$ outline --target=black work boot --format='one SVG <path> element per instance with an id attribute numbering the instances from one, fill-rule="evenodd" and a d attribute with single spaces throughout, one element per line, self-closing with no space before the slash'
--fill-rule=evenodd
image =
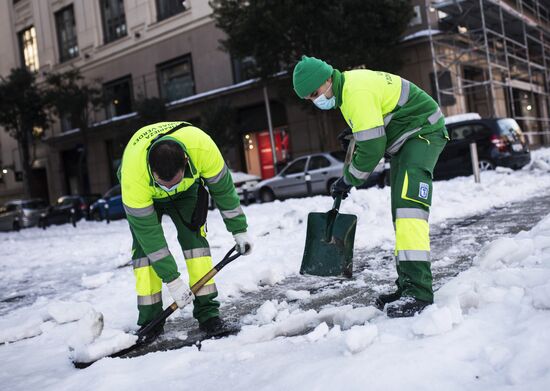
<path id="1" fill-rule="evenodd" d="M 235 328 L 228 324 L 219 317 L 215 316 L 208 319 L 202 323 L 199 324 L 199 329 L 205 333 L 209 337 L 220 337 L 228 335 L 233 333 L 239 330 L 235 330 Z"/>
<path id="2" fill-rule="evenodd" d="M 401 298 L 401 292 L 402 291 L 398 290 L 394 292 L 387 294 L 382 294 L 377 297 L 374 303 L 374 304 L 378 309 L 382 311 L 383 310 L 385 305 L 395 301 Z"/>
<path id="3" fill-rule="evenodd" d="M 389 304 L 386 309 L 388 317 L 392 318 L 405 317 L 411 317 L 420 312 L 426 307 L 433 303 L 425 301 L 411 297 L 403 297 Z"/>

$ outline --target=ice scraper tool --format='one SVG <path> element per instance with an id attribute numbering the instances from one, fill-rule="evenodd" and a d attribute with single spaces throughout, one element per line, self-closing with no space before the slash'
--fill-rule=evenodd
<path id="1" fill-rule="evenodd" d="M 154 319 L 141 329 L 137 334 L 137 340 L 135 344 L 129 347 L 114 353 L 107 356 L 112 358 L 124 356 L 138 347 L 146 344 L 147 337 L 178 308 L 177 304 L 174 302 L 161 313 L 158 317 Z M 196 283 L 189 289 L 195 294 L 224 267 L 231 262 L 236 259 L 241 255 L 240 253 L 232 254 L 237 250 L 233 247 L 219 263 L 218 263 Z M 73 361 L 74 367 L 81 369 L 89 366 L 103 357 L 100 357 L 94 360 L 85 362 L 77 361 Z"/>
<path id="2" fill-rule="evenodd" d="M 357 216 L 350 214 L 343 214 L 339 213 L 341 197 L 336 197 L 331 210 L 325 213 L 311 212 L 308 216 L 307 230 L 305 247 L 300 272 L 302 274 L 325 276 L 343 276 L 351 278 L 352 274 L 354 240 L 357 221 Z M 351 139 L 346 156 L 344 168 L 348 166 L 352 158 L 355 144 Z"/>

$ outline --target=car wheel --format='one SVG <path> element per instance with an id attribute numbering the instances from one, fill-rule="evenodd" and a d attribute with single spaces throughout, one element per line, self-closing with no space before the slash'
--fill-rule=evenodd
<path id="1" fill-rule="evenodd" d="M 262 202 L 263 203 L 267 202 L 271 202 L 275 200 L 275 198 L 274 194 L 272 190 L 268 188 L 265 188 L 261 190 L 260 194 L 260 198 Z"/>
<path id="2" fill-rule="evenodd" d="M 17 232 L 20 231 L 20 225 L 18 221 L 14 221 L 13 224 L 13 230 Z"/>
<path id="3" fill-rule="evenodd" d="M 494 170 L 495 169 L 495 165 L 491 162 L 487 160 L 480 160 L 478 164 L 481 172 Z"/>

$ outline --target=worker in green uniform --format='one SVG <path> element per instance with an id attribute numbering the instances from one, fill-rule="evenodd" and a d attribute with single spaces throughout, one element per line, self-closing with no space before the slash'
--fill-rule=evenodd
<path id="1" fill-rule="evenodd" d="M 211 336 L 222 334 L 227 330 L 227 326 L 219 316 L 219 303 L 216 299 L 218 292 L 213 280 L 208 281 L 194 296 L 181 278 L 174 257 L 168 248 L 161 224 L 162 215 L 168 215 L 177 228 L 177 237 L 186 261 L 190 287 L 194 284 L 212 268 L 212 260 L 205 228 L 209 192 L 220 211 L 227 230 L 233 234 L 237 250 L 242 254 L 249 254 L 251 247 L 251 242 L 247 234 L 247 223 L 229 171 L 217 146 L 206 133 L 186 122 L 160 122 L 141 128 L 134 134 L 125 148 L 119 174 L 121 184 L 122 200 L 133 239 L 132 257 L 137 291 L 138 325 L 144 326 L 162 312 L 162 283 L 166 284 L 170 294 L 180 309 L 192 300 L 194 305 L 193 316 L 198 320 L 200 329 Z M 160 327 L 153 337 L 163 331 Z"/>
<path id="2" fill-rule="evenodd" d="M 385 308 L 389 317 L 401 317 L 412 316 L 433 302 L 432 278 L 430 260 L 430 244 L 428 219 L 433 190 L 432 185 L 433 169 L 448 139 L 448 135 L 444 125 L 444 117 L 438 105 L 428 94 L 412 83 L 396 75 L 364 69 L 341 72 L 322 60 L 304 55 L 294 68 L 293 77 L 294 90 L 300 98 L 310 100 L 321 110 L 339 109 L 351 129 L 356 146 L 352 161 L 344 171 L 343 176 L 332 185 L 331 192 L 333 197 L 339 195 L 345 198 L 352 187 L 363 184 L 383 156 L 391 158 L 390 179 L 392 216 L 396 233 L 395 254 L 398 278 L 396 291 L 378 297 L 375 304 L 381 309 Z"/>

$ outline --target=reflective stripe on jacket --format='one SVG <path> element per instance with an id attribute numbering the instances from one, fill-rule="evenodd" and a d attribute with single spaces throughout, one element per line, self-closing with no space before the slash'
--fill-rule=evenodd
<path id="1" fill-rule="evenodd" d="M 352 130 L 357 146 L 352 162 L 345 173 L 345 178 L 348 183 L 355 185 L 359 185 L 365 181 L 386 152 L 391 155 L 396 154 L 402 146 L 409 138 L 428 133 L 444 127 L 443 115 L 436 102 L 425 92 L 412 83 L 396 75 L 370 70 L 351 70 L 343 73 L 344 81 L 342 92 L 342 102 L 340 109 L 344 118 Z"/>
<path id="2" fill-rule="evenodd" d="M 157 136 L 168 132 L 182 122 L 161 122 L 141 128 L 133 135 L 124 151 L 119 177 L 121 182 L 122 200 L 131 229 L 150 261 L 155 271 L 164 282 L 168 282 L 179 276 L 173 257 L 168 249 L 161 226 L 154 208 L 153 200 L 168 198 L 168 194 L 155 185 L 147 160 L 149 148 Z M 240 201 L 235 189 L 230 173 L 218 148 L 210 136 L 197 127 L 189 125 L 163 137 L 162 139 L 170 139 L 179 143 L 190 159 L 182 181 L 170 195 L 174 195 L 190 188 L 199 178 L 203 178 L 210 193 L 221 213 L 227 229 L 232 233 L 244 232 L 247 228 L 246 218 L 240 207 Z"/>

